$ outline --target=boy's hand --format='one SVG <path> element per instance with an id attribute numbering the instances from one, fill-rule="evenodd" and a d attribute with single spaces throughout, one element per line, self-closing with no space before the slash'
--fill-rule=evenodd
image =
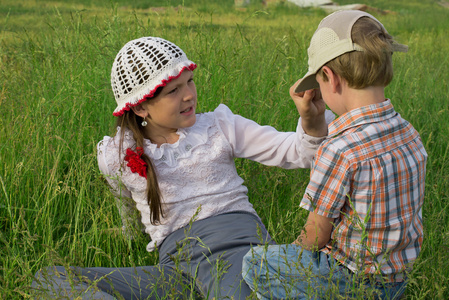
<path id="1" fill-rule="evenodd" d="M 328 126 L 325 120 L 325 115 L 326 105 L 322 97 L 319 89 L 310 90 L 304 91 L 306 92 L 295 93 L 294 89 L 299 82 L 299 81 L 290 88 L 290 95 L 294 102 L 301 117 L 302 122 L 301 124 L 306 134 L 317 137 L 326 136 L 328 132 Z"/>
<path id="2" fill-rule="evenodd" d="M 300 235 L 292 244 L 298 245 L 307 250 L 312 251 L 317 251 L 322 248 L 328 243 L 331 238 L 333 227 L 334 219 L 322 216 L 314 212 L 310 212 L 306 223 Z"/>

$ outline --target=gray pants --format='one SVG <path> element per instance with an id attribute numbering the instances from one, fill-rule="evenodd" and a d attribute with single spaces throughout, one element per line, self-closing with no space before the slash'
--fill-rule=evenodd
<path id="1" fill-rule="evenodd" d="M 129 268 L 83 268 L 71 267 L 69 270 L 63 267 L 49 267 L 37 273 L 32 285 L 38 295 L 44 298 L 64 297 L 71 299 L 78 297 L 82 299 L 186 299 L 190 298 L 223 299 L 244 299 L 252 292 L 242 278 L 242 259 L 252 245 L 271 243 L 270 238 L 264 226 L 257 217 L 251 214 L 242 212 L 235 212 L 220 215 L 194 222 L 189 226 L 179 229 L 168 236 L 159 248 L 159 264 L 155 266 L 149 266 Z"/>

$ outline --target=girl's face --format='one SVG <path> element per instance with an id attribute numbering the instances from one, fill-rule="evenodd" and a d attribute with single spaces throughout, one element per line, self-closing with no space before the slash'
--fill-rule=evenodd
<path id="1" fill-rule="evenodd" d="M 193 78 L 193 72 L 189 70 L 184 70 L 178 78 L 173 80 L 167 84 L 157 96 L 142 103 L 141 104 L 143 112 L 148 125 L 144 128 L 149 138 L 154 141 L 163 138 L 169 143 L 174 139 L 178 140 L 178 136 L 173 134 L 180 128 L 192 127 L 196 121 L 196 117 L 195 113 L 197 104 L 197 96 L 196 87 Z"/>

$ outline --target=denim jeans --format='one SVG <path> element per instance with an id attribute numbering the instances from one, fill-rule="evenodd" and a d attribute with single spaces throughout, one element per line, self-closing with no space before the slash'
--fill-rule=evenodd
<path id="1" fill-rule="evenodd" d="M 243 278 L 253 291 L 255 291 L 259 299 L 332 299 L 341 298 L 342 294 L 345 298 L 370 299 L 399 299 L 406 287 L 406 282 L 390 283 L 382 284 L 368 281 L 358 276 L 323 252 L 315 252 L 304 250 L 298 245 L 271 245 L 254 247 L 243 257 Z"/>

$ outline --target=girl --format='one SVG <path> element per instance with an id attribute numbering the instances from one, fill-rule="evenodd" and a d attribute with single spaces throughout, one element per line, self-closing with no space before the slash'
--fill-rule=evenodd
<path id="1" fill-rule="evenodd" d="M 151 238 L 146 250 L 152 251 L 158 248 L 160 265 L 134 268 L 52 268 L 38 274 L 34 285 L 72 296 L 79 294 L 107 298 L 113 295 L 126 298 L 180 298 L 189 297 L 245 299 L 251 291 L 241 278 L 242 257 L 253 245 L 270 242 L 270 236 L 247 198 L 247 190 L 237 172 L 233 161 L 235 157 L 247 158 L 267 165 L 288 168 L 309 168 L 315 151 L 327 133 L 327 125 L 334 117 L 329 111 L 325 112 L 325 105 L 318 92 L 310 91 L 292 96 L 302 117 L 296 132 L 279 132 L 268 126 L 261 126 L 254 122 L 234 114 L 224 105 L 220 105 L 212 112 L 196 115 L 197 97 L 193 71 L 198 66 L 188 59 L 184 52 L 171 42 L 155 37 L 145 37 L 128 42 L 118 53 L 112 67 L 111 82 L 117 106 L 113 113 L 118 119 L 117 133 L 112 137 L 106 136 L 98 145 L 98 158 L 99 166 L 118 202 L 125 233 L 130 233 L 129 226 L 135 223 L 135 216 L 139 215 L 141 225 Z M 81 277 L 68 285 L 66 278 L 69 272 Z"/>

